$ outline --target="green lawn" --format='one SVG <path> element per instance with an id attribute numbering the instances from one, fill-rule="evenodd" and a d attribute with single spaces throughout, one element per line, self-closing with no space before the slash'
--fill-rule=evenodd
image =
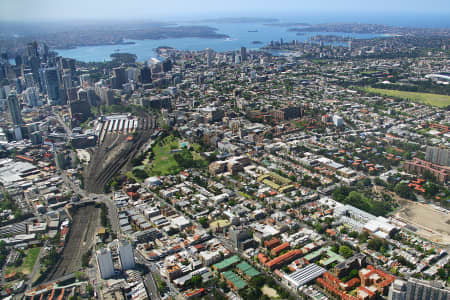
<path id="1" fill-rule="evenodd" d="M 161 144 L 157 144 L 153 146 L 154 157 L 151 163 L 150 162 L 146 165 L 146 169 L 147 173 L 151 176 L 157 175 L 161 175 L 176 174 L 183 170 L 178 164 L 174 157 L 175 153 L 171 153 L 171 149 L 172 150 L 180 149 L 180 140 L 172 135 L 165 138 L 161 141 Z M 193 158 L 198 164 L 198 165 L 203 167 L 207 165 L 206 161 L 203 159 L 197 151 L 201 148 L 196 144 L 190 145 L 194 150 L 192 153 Z"/>
<path id="2" fill-rule="evenodd" d="M 170 151 L 179 148 L 179 140 L 173 137 L 174 136 L 170 136 L 162 140 L 163 145 L 162 146 L 158 144 L 153 147 L 153 150 L 155 155 L 151 165 L 151 172 L 150 170 L 151 175 L 164 175 L 177 173 L 181 171 L 176 161 L 175 161 L 173 153 L 170 153 Z"/>
<path id="3" fill-rule="evenodd" d="M 445 107 L 450 105 L 450 96 L 446 95 L 435 94 L 427 93 L 411 92 L 394 90 L 373 88 L 369 87 L 364 88 L 365 91 L 385 96 L 402 98 L 410 100 L 416 102 L 427 104 L 438 107 Z"/>
<path id="4" fill-rule="evenodd" d="M 17 267 L 11 267 L 7 268 L 7 272 L 10 273 L 13 271 L 20 272 L 27 275 L 31 273 L 38 256 L 39 256 L 40 249 L 39 247 L 37 248 L 32 248 L 25 251 L 25 257 L 23 260 L 21 265 Z"/>

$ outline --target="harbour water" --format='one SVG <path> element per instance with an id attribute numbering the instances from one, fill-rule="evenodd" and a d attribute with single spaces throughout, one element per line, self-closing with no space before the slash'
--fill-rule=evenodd
<path id="1" fill-rule="evenodd" d="M 289 27 L 267 26 L 265 22 L 243 23 L 224 23 L 216 22 L 196 23 L 178 22 L 177 25 L 206 25 L 217 29 L 217 33 L 227 34 L 231 38 L 223 39 L 197 38 L 174 38 L 158 40 L 127 40 L 135 44 L 93 46 L 79 47 L 72 49 L 56 49 L 60 56 L 69 57 L 86 62 L 111 60 L 110 54 L 117 52 L 137 54 L 137 60 L 142 62 L 158 56 L 153 49 L 162 46 L 167 46 L 182 50 L 202 50 L 209 48 L 219 52 L 237 50 L 244 46 L 250 49 L 257 49 L 268 44 L 272 40 L 281 40 L 288 42 L 295 40 L 302 42 L 317 34 L 342 36 L 358 38 L 372 38 L 380 35 L 370 34 L 332 33 L 306 32 L 302 35 L 296 35 L 296 32 L 288 32 Z M 303 22 L 314 24 L 337 22 L 356 22 L 368 24 L 383 24 L 395 26 L 418 27 L 450 27 L 450 18 L 443 16 L 417 16 L 405 15 L 401 16 L 372 14 L 373 15 L 331 15 L 321 14 L 304 16 L 294 15 L 281 17 L 279 22 Z M 255 40 L 262 44 L 254 44 Z"/>
<path id="2" fill-rule="evenodd" d="M 134 44 L 93 46 L 79 47 L 71 49 L 57 49 L 58 54 L 64 57 L 69 57 L 80 61 L 89 62 L 110 60 L 110 54 L 117 52 L 124 53 L 131 53 L 137 55 L 137 60 L 142 62 L 158 56 L 153 49 L 162 46 L 167 46 L 182 50 L 202 50 L 209 48 L 219 52 L 237 50 L 243 47 L 250 49 L 257 49 L 268 44 L 272 40 L 282 40 L 288 42 L 295 40 L 302 42 L 306 41 L 310 37 L 319 34 L 345 36 L 357 38 L 371 38 L 377 36 L 373 34 L 330 33 L 319 33 L 307 32 L 303 35 L 296 35 L 296 32 L 290 32 L 286 29 L 290 27 L 270 26 L 259 23 L 220 24 L 216 23 L 203 23 L 195 25 L 205 25 L 216 28 L 218 33 L 226 34 L 230 38 L 221 39 L 199 38 L 175 38 L 156 40 L 127 40 L 127 42 L 134 42 Z M 261 42 L 261 44 L 254 44 L 255 41 Z"/>

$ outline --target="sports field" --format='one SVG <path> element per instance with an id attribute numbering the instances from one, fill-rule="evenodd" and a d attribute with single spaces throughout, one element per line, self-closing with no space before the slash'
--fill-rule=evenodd
<path id="1" fill-rule="evenodd" d="M 450 105 L 450 96 L 446 95 L 434 94 L 428 93 L 412 92 L 375 88 L 367 87 L 363 89 L 366 90 L 365 91 L 385 96 L 402 98 L 416 102 L 427 104 L 438 107 L 445 107 Z"/>

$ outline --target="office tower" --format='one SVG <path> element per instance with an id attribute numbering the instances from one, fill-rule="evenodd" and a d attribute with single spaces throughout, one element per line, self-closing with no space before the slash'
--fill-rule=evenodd
<path id="1" fill-rule="evenodd" d="M 134 269 L 135 265 L 133 250 L 130 244 L 126 240 L 122 240 L 120 243 L 119 250 L 120 264 L 121 262 L 122 271 L 130 269 Z"/>
<path id="2" fill-rule="evenodd" d="M 88 87 L 87 90 L 87 95 L 88 101 L 91 106 L 97 106 L 98 102 L 98 97 L 95 92 L 95 89 L 91 87 Z"/>
<path id="3" fill-rule="evenodd" d="M 59 57 L 59 66 L 61 70 L 69 69 L 71 73 L 71 75 L 74 75 L 76 70 L 75 65 L 75 60 L 71 58 L 67 58 Z"/>
<path id="4" fill-rule="evenodd" d="M 21 126 L 14 126 L 14 136 L 16 141 L 20 141 L 23 140 L 22 129 L 21 131 Z"/>
<path id="5" fill-rule="evenodd" d="M 35 131 L 30 134 L 30 139 L 33 145 L 37 145 L 42 144 L 42 135 L 39 131 Z"/>
<path id="6" fill-rule="evenodd" d="M 79 89 L 77 93 L 77 97 L 78 101 L 86 101 L 87 103 L 88 99 L 88 96 L 87 91 L 83 89 Z"/>
<path id="7" fill-rule="evenodd" d="M 42 53 L 45 61 L 46 61 L 49 53 L 49 48 L 47 44 L 45 43 L 43 44 Z"/>
<path id="8" fill-rule="evenodd" d="M 45 79 L 44 70 L 42 67 L 39 71 L 39 81 L 37 82 L 36 81 L 33 83 L 38 84 L 38 85 L 39 88 L 42 93 L 43 94 L 47 94 Z M 34 78 L 33 79 L 34 81 Z"/>
<path id="9" fill-rule="evenodd" d="M 130 67 L 126 69 L 127 80 L 130 81 L 134 81 L 134 82 L 136 81 L 137 73 L 137 69 L 133 67 Z"/>
<path id="10" fill-rule="evenodd" d="M 33 75 L 34 80 L 35 82 L 39 82 L 39 78 L 40 62 L 39 56 L 33 56 L 29 59 L 29 63 L 31 68 L 31 72 Z"/>
<path id="11" fill-rule="evenodd" d="M 141 69 L 140 70 L 140 80 L 142 84 L 147 84 L 152 82 L 151 75 L 151 71 L 147 64 Z"/>
<path id="12" fill-rule="evenodd" d="M 67 101 L 71 102 L 72 101 L 76 100 L 77 98 L 77 87 L 74 87 L 67 89 L 66 96 L 67 94 Z"/>
<path id="13" fill-rule="evenodd" d="M 26 47 L 26 53 L 28 57 L 37 57 L 39 56 L 38 51 L 38 46 L 36 41 L 30 43 L 28 43 Z"/>
<path id="14" fill-rule="evenodd" d="M 443 166 L 450 166 L 450 153 L 448 149 L 439 147 L 427 146 L 426 151 L 425 160 L 430 162 L 434 164 L 442 165 Z"/>
<path id="15" fill-rule="evenodd" d="M 242 61 L 246 61 L 247 59 L 247 49 L 245 47 L 241 47 L 240 53 L 241 57 L 241 59 Z"/>
<path id="16" fill-rule="evenodd" d="M 96 258 L 101 277 L 102 279 L 106 279 L 114 276 L 114 267 L 110 250 L 104 248 L 99 250 L 96 253 Z"/>
<path id="17" fill-rule="evenodd" d="M 84 74 L 80 75 L 80 86 L 83 88 L 87 88 L 90 84 L 90 75 L 88 74 Z"/>
<path id="18" fill-rule="evenodd" d="M 162 72 L 167 72 L 171 70 L 173 65 L 171 60 L 170 59 L 166 59 L 166 60 L 162 62 Z"/>
<path id="19" fill-rule="evenodd" d="M 22 115 L 21 117 L 21 112 L 17 96 L 15 93 L 10 93 L 8 96 L 8 106 L 11 117 L 11 119 L 14 125 L 19 125 L 23 124 Z"/>
<path id="20" fill-rule="evenodd" d="M 113 68 L 113 78 L 115 77 L 114 83 L 113 83 L 112 87 L 115 89 L 121 89 L 123 84 L 127 82 L 126 78 L 126 74 L 125 69 L 124 67 L 115 67 L 117 68 Z"/>
<path id="21" fill-rule="evenodd" d="M 24 75 L 25 83 L 25 87 L 28 88 L 33 87 L 35 86 L 34 77 L 33 79 L 33 74 L 31 73 L 27 73 Z"/>
<path id="22" fill-rule="evenodd" d="M 65 91 L 68 92 L 66 91 L 70 88 L 72 88 L 72 80 L 71 75 L 70 73 L 66 73 L 62 76 L 62 80 Z"/>
<path id="23" fill-rule="evenodd" d="M 34 107 L 39 106 L 39 93 L 36 87 L 30 87 L 26 89 L 24 93 L 25 93 L 25 97 L 27 101 L 28 106 Z"/>
<path id="24" fill-rule="evenodd" d="M 23 64 L 23 60 L 21 56 L 19 54 L 15 56 L 15 62 L 16 66 L 21 66 Z"/>
<path id="25" fill-rule="evenodd" d="M 16 90 L 18 93 L 22 93 L 23 89 L 22 83 L 20 78 L 16 78 L 15 83 Z"/>
<path id="26" fill-rule="evenodd" d="M 58 78 L 57 69 L 53 67 L 54 68 L 46 68 L 44 71 L 44 75 L 47 93 L 49 102 L 54 105 L 59 103 L 59 85 Z"/>

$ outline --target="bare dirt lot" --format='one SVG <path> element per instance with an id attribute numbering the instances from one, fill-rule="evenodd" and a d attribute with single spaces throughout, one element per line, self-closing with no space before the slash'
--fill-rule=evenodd
<path id="1" fill-rule="evenodd" d="M 94 204 L 90 204 L 83 207 L 78 208 L 77 212 L 73 215 L 72 226 L 67 242 L 62 253 L 62 255 L 55 268 L 49 275 L 47 279 L 50 280 L 58 278 L 72 273 L 81 269 L 81 258 L 84 253 L 87 252 L 92 245 L 93 240 L 95 236 L 96 230 L 99 225 L 100 208 L 96 208 Z"/>
<path id="2" fill-rule="evenodd" d="M 441 244 L 450 245 L 450 215 L 443 212 L 438 211 L 429 205 L 410 201 L 400 201 L 401 207 L 395 214 L 396 217 L 418 229 L 416 233 L 421 236 L 431 241 Z"/>

